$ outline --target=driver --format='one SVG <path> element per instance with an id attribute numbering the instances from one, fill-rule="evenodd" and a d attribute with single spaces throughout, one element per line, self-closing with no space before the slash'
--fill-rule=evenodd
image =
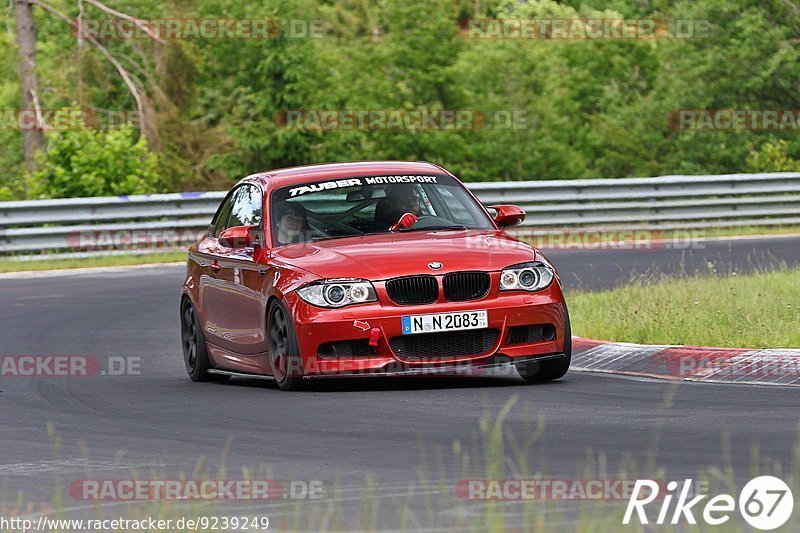
<path id="1" fill-rule="evenodd" d="M 395 184 L 389 188 L 388 194 L 386 198 L 381 200 L 376 208 L 376 225 L 380 227 L 388 227 L 393 225 L 399 221 L 400 217 L 406 213 L 411 213 L 418 217 L 422 214 L 418 195 L 415 186 L 410 184 Z"/>
<path id="2" fill-rule="evenodd" d="M 309 229 L 307 218 L 307 210 L 300 204 L 283 201 L 275 205 L 275 219 L 277 222 L 277 239 L 280 244 L 298 243 L 303 241 L 303 233 Z"/>

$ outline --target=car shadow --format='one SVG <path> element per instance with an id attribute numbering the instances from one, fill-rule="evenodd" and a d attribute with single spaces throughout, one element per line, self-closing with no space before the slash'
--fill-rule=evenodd
<path id="1" fill-rule="evenodd" d="M 390 377 L 371 377 L 339 378 L 318 378 L 307 380 L 301 390 L 296 392 L 301 394 L 314 392 L 321 393 L 378 391 L 390 391 L 487 388 L 517 386 L 531 386 L 518 377 L 476 377 L 454 376 Z M 234 377 L 226 384 L 231 386 L 253 387 L 279 391 L 277 384 L 270 380 L 252 379 L 241 377 Z M 540 384 L 532 386 L 551 385 L 558 385 L 559 381 Z"/>

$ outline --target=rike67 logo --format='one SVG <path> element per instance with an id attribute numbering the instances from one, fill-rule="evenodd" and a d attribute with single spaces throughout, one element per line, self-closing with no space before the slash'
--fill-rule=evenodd
<path id="1" fill-rule="evenodd" d="M 789 486 L 780 479 L 772 476 L 760 476 L 749 481 L 740 492 L 737 502 L 732 495 L 721 494 L 708 499 L 704 506 L 699 504 L 709 495 L 701 494 L 691 497 L 692 487 L 696 486 L 691 479 L 685 480 L 682 487 L 675 481 L 668 482 L 665 495 L 659 492 L 663 485 L 651 480 L 637 480 L 630 498 L 622 523 L 628 526 L 635 512 L 640 524 L 649 524 L 645 507 L 649 504 L 657 501 L 660 506 L 655 523 L 659 525 L 668 524 L 678 525 L 683 520 L 689 524 L 698 524 L 694 513 L 701 513 L 702 518 L 708 525 L 720 525 L 726 523 L 737 508 L 744 520 L 752 527 L 759 530 L 773 530 L 785 524 L 791 517 L 794 505 L 793 496 Z M 672 505 L 675 499 L 674 509 Z"/>

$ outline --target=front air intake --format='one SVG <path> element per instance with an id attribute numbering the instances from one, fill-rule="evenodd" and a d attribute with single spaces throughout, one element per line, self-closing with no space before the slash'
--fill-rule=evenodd
<path id="1" fill-rule="evenodd" d="M 445 359 L 483 355 L 490 351 L 496 342 L 499 332 L 495 329 L 476 330 L 428 333 L 396 336 L 390 339 L 390 346 L 398 358 L 405 361 L 411 361 Z"/>
<path id="2" fill-rule="evenodd" d="M 438 284 L 435 277 L 427 275 L 413 276 L 391 279 L 386 284 L 386 290 L 389 297 L 394 303 L 403 305 L 426 304 L 437 302 L 438 296 Z"/>
<path id="3" fill-rule="evenodd" d="M 488 293 L 490 283 L 490 279 L 488 273 L 482 272 L 458 272 L 445 275 L 443 282 L 445 298 L 449 301 L 466 301 L 480 299 Z"/>

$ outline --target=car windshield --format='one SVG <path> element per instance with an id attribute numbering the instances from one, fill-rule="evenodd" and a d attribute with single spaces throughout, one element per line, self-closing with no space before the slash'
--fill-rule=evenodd
<path id="1" fill-rule="evenodd" d="M 418 216 L 416 223 L 399 231 L 466 229 L 493 229 L 492 222 L 482 208 L 456 180 L 447 175 L 405 175 L 401 176 L 363 176 L 305 183 L 277 189 L 271 196 L 271 222 L 273 241 L 278 245 L 368 234 L 389 233 L 405 212 Z"/>

